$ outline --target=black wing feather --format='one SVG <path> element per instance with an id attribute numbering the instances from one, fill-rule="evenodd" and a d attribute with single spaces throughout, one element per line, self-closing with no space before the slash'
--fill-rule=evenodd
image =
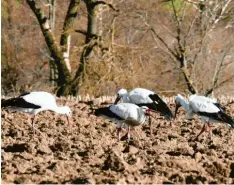
<path id="1" fill-rule="evenodd" d="M 99 108 L 95 110 L 94 114 L 97 116 L 106 116 L 110 118 L 114 118 L 120 120 L 124 120 L 124 119 L 115 114 L 111 111 L 109 107 L 101 107 L 103 108 Z"/>
<path id="2" fill-rule="evenodd" d="M 223 108 L 219 103 L 213 103 L 214 105 L 222 111 L 225 111 L 226 110 L 224 106 Z"/>
<path id="3" fill-rule="evenodd" d="M 21 94 L 21 96 L 20 96 L 16 98 L 11 98 L 7 100 L 3 100 L 1 103 L 1 105 L 3 108 L 6 107 L 13 107 L 26 108 L 30 108 L 37 109 L 42 107 L 28 102 L 23 99 Z"/>
<path id="4" fill-rule="evenodd" d="M 216 113 L 199 112 L 197 112 L 199 115 L 208 117 L 215 120 L 223 122 L 229 124 L 233 129 L 234 127 L 234 120 L 221 109 L 222 110 Z"/>
<path id="5" fill-rule="evenodd" d="M 27 95 L 31 93 L 29 92 L 25 92 L 23 93 L 17 97 L 22 97 Z"/>
<path id="6" fill-rule="evenodd" d="M 173 115 L 170 109 L 164 101 L 156 94 L 150 94 L 149 96 L 153 102 L 154 110 L 156 110 L 160 112 L 166 119 L 171 120 L 173 117 Z M 158 103 L 155 103 L 156 102 Z"/>

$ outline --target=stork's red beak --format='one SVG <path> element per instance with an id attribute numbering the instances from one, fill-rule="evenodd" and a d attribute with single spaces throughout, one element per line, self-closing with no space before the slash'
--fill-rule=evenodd
<path id="1" fill-rule="evenodd" d="M 154 118 L 155 120 L 156 118 L 156 116 L 155 118 L 151 112 L 157 113 L 155 112 L 157 111 L 150 109 L 148 109 L 145 114 Z"/>

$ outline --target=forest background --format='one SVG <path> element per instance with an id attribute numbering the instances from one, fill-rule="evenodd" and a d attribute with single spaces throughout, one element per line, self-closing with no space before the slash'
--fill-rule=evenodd
<path id="1" fill-rule="evenodd" d="M 230 0 L 110 0 L 103 1 L 98 0 L 1 0 L 2 31 L 1 38 L 2 45 L 1 56 L 1 70 L 2 94 L 14 94 L 34 90 L 43 90 L 55 93 L 59 96 L 70 95 L 82 95 L 89 94 L 94 96 L 109 95 L 114 95 L 119 88 L 131 89 L 137 87 L 142 87 L 150 89 L 167 96 L 175 95 L 177 93 L 196 93 L 208 95 L 232 95 L 234 91 L 234 2 Z"/>

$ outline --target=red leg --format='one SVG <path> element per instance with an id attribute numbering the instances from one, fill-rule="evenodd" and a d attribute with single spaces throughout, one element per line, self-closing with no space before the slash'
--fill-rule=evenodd
<path id="1" fill-rule="evenodd" d="M 195 140 L 197 140 L 201 134 L 205 131 L 206 127 L 206 124 L 205 123 L 201 131 L 197 136 Z"/>
<path id="2" fill-rule="evenodd" d="M 36 130 L 39 134 L 43 135 L 42 134 L 36 127 L 35 129 L 35 125 L 36 115 L 32 115 L 34 116 L 31 116 L 31 122 L 33 134 L 33 138 L 35 136 L 35 132 Z"/>
<path id="3" fill-rule="evenodd" d="M 122 125 L 126 123 L 124 123 L 120 126 L 122 127 L 117 127 L 117 132 L 118 140 L 120 141 L 122 138 L 129 137 L 130 132 L 129 129 L 130 131 L 130 127 L 128 124 L 128 129 L 127 130 L 123 129 L 125 130 L 124 134 L 121 134 L 120 131 L 123 130 L 122 126 L 124 126 Z"/>
<path id="4" fill-rule="evenodd" d="M 149 116 L 149 120 L 150 134 L 151 138 L 153 135 L 152 122 L 151 116 Z"/>
<path id="5" fill-rule="evenodd" d="M 72 127 L 73 123 L 72 118 L 66 115 L 67 120 L 70 132 L 72 129 Z"/>
<path id="6" fill-rule="evenodd" d="M 33 138 L 35 135 L 35 123 L 34 125 L 35 121 L 36 115 L 33 115 L 31 119 L 32 119 L 31 125 L 32 123 Z"/>
<path id="7" fill-rule="evenodd" d="M 122 129 L 122 125 L 119 127 L 117 127 L 117 133 L 118 141 L 120 141 L 121 140 L 120 133 Z"/>
<path id="8" fill-rule="evenodd" d="M 208 121 L 208 129 L 209 127 L 208 132 L 209 130 L 209 136 L 211 140 L 212 137 L 212 127 Z"/>

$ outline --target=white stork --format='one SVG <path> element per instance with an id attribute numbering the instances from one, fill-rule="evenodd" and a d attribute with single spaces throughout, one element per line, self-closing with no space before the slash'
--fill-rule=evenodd
<path id="1" fill-rule="evenodd" d="M 175 113 L 175 117 L 176 115 L 179 107 L 182 106 L 187 112 L 187 118 L 190 119 L 192 118 L 194 114 L 196 114 L 200 116 L 202 121 L 206 123 L 208 123 L 207 124 L 209 128 L 209 133 L 211 137 L 211 127 L 210 123 L 221 122 L 223 122 L 234 128 L 234 120 L 229 116 L 228 116 L 217 102 L 216 100 L 204 96 L 192 95 L 189 98 L 189 103 L 186 101 L 184 97 L 179 94 L 178 94 L 175 99 L 176 106 Z M 201 131 L 196 138 L 197 139 L 206 129 L 206 125 L 205 123 Z"/>
<path id="2" fill-rule="evenodd" d="M 115 104 L 117 104 L 122 98 L 123 103 L 132 103 L 138 105 L 139 107 L 144 106 L 145 106 L 151 109 L 152 110 L 160 112 L 167 120 L 171 120 L 173 117 L 172 113 L 170 109 L 167 105 L 162 99 L 161 97 L 154 92 L 147 89 L 141 88 L 136 88 L 134 89 L 128 93 L 126 89 L 120 89 L 117 94 L 117 97 L 114 103 Z M 152 119 L 149 119 L 150 133 L 152 136 L 151 120 Z"/>
<path id="3" fill-rule="evenodd" d="M 58 107 L 56 103 L 55 97 L 51 94 L 47 92 L 39 91 L 32 91 L 34 92 L 29 92 L 22 94 L 16 98 L 12 98 L 5 100 L 2 101 L 1 106 L 4 108 L 9 108 L 16 111 L 27 113 L 31 115 L 32 123 L 31 121 L 33 132 L 33 136 L 35 133 L 35 129 L 34 125 L 35 119 L 37 114 L 42 111 L 47 110 L 53 111 L 60 114 L 65 114 L 67 118 L 68 123 L 70 127 L 70 125 L 72 121 L 71 119 L 72 113 L 71 109 L 68 106 Z"/>
<path id="4" fill-rule="evenodd" d="M 100 108 L 95 110 L 95 115 L 98 116 L 102 116 L 116 123 L 117 125 L 117 133 L 119 141 L 121 139 L 120 134 L 120 132 L 122 128 L 123 123 L 127 123 L 126 124 L 128 127 L 127 132 L 128 140 L 129 143 L 130 139 L 130 128 L 133 127 L 141 125 L 145 122 L 147 114 L 148 115 L 150 115 L 150 111 L 151 111 L 148 107 L 144 106 L 140 107 L 134 104 L 128 103 L 121 103 L 117 104 L 114 104 L 109 107 Z"/>
<path id="5" fill-rule="evenodd" d="M 162 99 L 161 97 L 154 92 L 150 90 L 142 88 L 136 88 L 134 89 L 128 93 L 126 89 L 120 89 L 117 94 L 117 97 L 114 103 L 115 104 L 117 104 L 120 100 L 122 97 L 123 103 L 132 103 L 137 105 L 141 107 L 142 106 L 146 106 L 151 109 L 157 111 L 158 111 L 163 115 L 164 115 L 166 119 L 171 120 L 173 117 L 172 113 L 170 109 L 167 105 Z"/>

